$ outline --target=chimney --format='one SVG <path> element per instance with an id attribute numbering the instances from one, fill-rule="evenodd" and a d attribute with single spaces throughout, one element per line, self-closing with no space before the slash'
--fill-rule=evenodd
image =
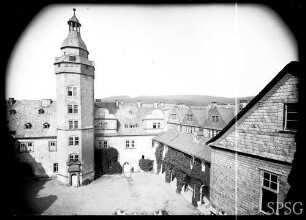
<path id="1" fill-rule="evenodd" d="M 247 104 L 247 100 L 242 100 L 244 99 L 240 100 L 239 109 L 240 110 L 242 110 Z"/>
<path id="2" fill-rule="evenodd" d="M 119 104 L 119 108 L 122 108 L 124 104 L 123 100 L 120 100 Z"/>
<path id="3" fill-rule="evenodd" d="M 137 100 L 137 107 L 139 108 L 143 107 L 142 106 L 141 100 Z"/>
<path id="4" fill-rule="evenodd" d="M 119 100 L 115 100 L 115 107 L 118 108 L 119 108 Z"/>
<path id="5" fill-rule="evenodd" d="M 9 98 L 9 105 L 11 105 L 12 106 L 15 102 L 14 98 Z"/>
<path id="6" fill-rule="evenodd" d="M 157 101 L 154 101 L 154 108 L 158 108 L 158 105 Z"/>
<path id="7" fill-rule="evenodd" d="M 52 101 L 51 99 L 42 99 L 41 105 L 43 106 L 41 107 L 47 107 L 51 105 Z"/>

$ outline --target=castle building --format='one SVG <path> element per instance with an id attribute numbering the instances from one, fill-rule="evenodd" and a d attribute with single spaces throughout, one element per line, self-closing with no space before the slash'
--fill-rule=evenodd
<path id="1" fill-rule="evenodd" d="M 286 196 L 290 187 L 288 181 L 288 177 L 292 169 L 296 147 L 296 140 L 295 136 L 299 127 L 298 94 L 298 85 L 300 74 L 297 62 L 291 62 L 280 71 L 265 88 L 228 123 L 226 127 L 206 143 L 211 147 L 211 164 L 210 199 L 215 210 L 232 215 L 279 214 L 284 211 L 279 204 L 284 204 Z M 294 208 L 291 203 L 290 210 Z"/>

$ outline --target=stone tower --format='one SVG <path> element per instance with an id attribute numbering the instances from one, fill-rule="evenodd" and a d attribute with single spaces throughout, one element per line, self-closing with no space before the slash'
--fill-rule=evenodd
<path id="1" fill-rule="evenodd" d="M 58 166 L 58 173 L 57 177 L 59 181 L 75 186 L 81 186 L 86 179 L 92 180 L 94 177 L 94 72 L 95 70 L 93 62 L 88 60 L 89 53 L 85 44 L 81 38 L 80 30 L 81 25 L 75 14 L 75 8 L 74 13 L 72 17 L 68 20 L 69 32 L 61 47 L 61 56 L 55 58 L 55 65 L 57 101 L 57 124 Z"/>

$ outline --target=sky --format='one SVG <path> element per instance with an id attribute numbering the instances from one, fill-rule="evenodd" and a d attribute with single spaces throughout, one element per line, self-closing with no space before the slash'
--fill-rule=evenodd
<path id="1" fill-rule="evenodd" d="M 271 9 L 265 6 L 255 5 L 183 5 L 160 6 L 130 5 L 61 5 L 48 6 L 38 13 L 28 26 L 20 38 L 11 54 L 6 75 L 6 98 L 25 99 L 33 100 L 40 99 L 56 99 L 56 76 L 54 72 L 54 64 L 55 58 L 60 56 L 60 46 L 68 34 L 68 26 L 67 22 L 73 14 L 72 8 L 76 8 L 76 16 L 81 24 L 81 36 L 86 45 L 89 52 L 89 60 L 95 61 L 95 74 L 94 91 L 96 99 L 113 96 L 122 95 L 133 97 L 144 95 L 210 95 L 224 97 L 235 97 L 254 96 L 258 94 L 286 64 L 293 60 L 298 61 L 298 53 L 296 40 L 281 18 Z"/>

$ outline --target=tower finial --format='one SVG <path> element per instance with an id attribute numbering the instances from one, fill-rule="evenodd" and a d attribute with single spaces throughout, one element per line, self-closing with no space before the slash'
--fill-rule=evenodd
<path id="1" fill-rule="evenodd" d="M 75 13 L 76 9 L 74 8 L 73 7 L 74 15 L 75 17 Z"/>

